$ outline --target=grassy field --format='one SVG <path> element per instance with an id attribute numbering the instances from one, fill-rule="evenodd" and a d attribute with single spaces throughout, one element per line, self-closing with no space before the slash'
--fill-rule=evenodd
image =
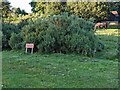
<path id="1" fill-rule="evenodd" d="M 16 87 L 22 88 L 26 88 L 24 87 L 31 88 L 117 88 L 118 86 L 118 60 L 116 56 L 117 50 L 118 35 L 117 30 L 113 30 L 109 29 L 110 30 L 100 30 L 96 32 L 96 33 L 101 40 L 105 45 L 105 49 L 101 52 L 97 53 L 97 55 L 93 58 L 78 55 L 72 54 L 42 54 L 36 53 L 31 55 L 29 54 L 25 54 L 21 51 L 16 52 L 14 51 L 3 51 L 2 56 L 3 54 L 3 87 L 12 88 L 18 88 Z"/>

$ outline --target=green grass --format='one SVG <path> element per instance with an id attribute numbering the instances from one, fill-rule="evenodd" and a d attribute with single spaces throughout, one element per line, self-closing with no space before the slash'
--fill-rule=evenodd
<path id="1" fill-rule="evenodd" d="M 118 29 L 108 29 L 106 30 L 98 30 L 96 33 L 101 41 L 104 45 L 105 47 L 103 51 L 102 52 L 98 52 L 96 56 L 96 58 L 100 58 L 112 60 L 118 60 L 116 54 L 117 56 L 118 50 L 118 35 L 119 37 L 118 33 Z"/>
<path id="2" fill-rule="evenodd" d="M 116 34 L 114 35 L 104 35 L 100 33 L 105 32 L 105 30 L 101 30 L 96 33 L 103 42 L 105 45 L 105 49 L 101 52 L 97 53 L 97 55 L 93 58 L 78 55 L 72 54 L 58 54 L 60 53 L 54 54 L 45 54 L 35 53 L 31 55 L 32 54 L 26 54 L 21 51 L 16 52 L 14 51 L 3 51 L 2 56 L 3 54 L 3 87 L 12 88 L 39 88 L 117 88 L 118 86 L 118 64 L 116 56 L 117 44 L 116 45 L 118 36 Z M 109 31 L 105 33 L 111 32 L 115 30 L 108 30 Z"/>

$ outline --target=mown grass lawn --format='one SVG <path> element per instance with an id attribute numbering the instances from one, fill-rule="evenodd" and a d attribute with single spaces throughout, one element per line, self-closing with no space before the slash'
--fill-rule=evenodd
<path id="1" fill-rule="evenodd" d="M 105 49 L 101 52 L 97 53 L 97 55 L 93 58 L 72 54 L 45 54 L 35 53 L 31 55 L 32 54 L 26 54 L 21 51 L 16 52 L 14 51 L 3 51 L 2 56 L 3 54 L 3 87 L 12 88 L 26 88 L 24 87 L 31 88 L 117 88 L 118 86 L 118 61 L 116 56 L 117 48 L 117 40 L 118 36 L 116 32 L 118 31 L 116 30 L 110 30 L 104 31 L 106 30 L 101 30 L 96 33 L 105 45 Z M 112 34 L 106 35 L 110 32 L 112 32 Z"/>

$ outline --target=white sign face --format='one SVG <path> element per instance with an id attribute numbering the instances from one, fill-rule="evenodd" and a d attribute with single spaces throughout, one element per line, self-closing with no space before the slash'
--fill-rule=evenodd
<path id="1" fill-rule="evenodd" d="M 26 48 L 34 48 L 34 44 L 32 43 L 30 44 L 26 44 Z"/>
<path id="2" fill-rule="evenodd" d="M 34 44 L 32 43 L 27 43 L 26 46 L 26 54 L 28 49 L 28 48 L 32 49 L 31 54 L 33 54 L 33 52 Z"/>

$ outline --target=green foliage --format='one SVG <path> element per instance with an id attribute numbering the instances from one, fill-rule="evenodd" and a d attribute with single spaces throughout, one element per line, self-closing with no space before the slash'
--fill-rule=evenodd
<path id="1" fill-rule="evenodd" d="M 25 25 L 27 24 L 27 19 L 31 18 L 30 17 L 30 15 L 27 16 L 25 11 L 20 9 L 21 8 L 13 8 L 10 6 L 10 2 L 6 1 L 8 0 L 4 0 L 0 3 L 1 5 L 0 6 L 2 9 L 3 10 L 0 9 L 2 13 L 1 15 L 2 17 L 2 34 L 3 32 L 2 39 L 2 49 L 6 49 L 10 48 L 8 41 L 10 40 L 11 34 L 11 33 L 15 32 L 13 33 L 19 33 L 21 28 Z M 25 14 L 26 16 L 24 16 Z"/>
<path id="2" fill-rule="evenodd" d="M 62 12 L 66 12 L 66 11 L 71 13 L 75 15 L 77 15 L 86 19 L 94 18 L 99 20 L 103 19 L 101 20 L 107 19 L 108 15 L 109 5 L 107 2 L 33 2 L 33 0 L 30 4 L 32 7 L 33 12 L 36 13 L 40 13 L 38 14 L 48 16 L 52 14 L 54 15 L 54 14 L 56 15 L 61 13 Z"/>
<path id="3" fill-rule="evenodd" d="M 74 14 L 82 17 L 86 19 L 93 18 L 100 20 L 103 19 L 101 20 L 107 19 L 108 13 L 107 15 L 108 11 L 108 6 L 106 2 L 67 2 L 67 6 L 69 7 L 71 13 L 75 13 Z"/>
<path id="4" fill-rule="evenodd" d="M 12 14 L 17 15 L 21 14 L 22 15 L 26 15 L 28 14 L 24 11 L 26 10 L 22 10 L 19 8 L 12 8 Z"/>
<path id="5" fill-rule="evenodd" d="M 119 11 L 120 9 L 120 1 L 116 2 L 111 2 L 107 3 L 109 4 L 109 10 L 112 11 Z"/>
<path id="6" fill-rule="evenodd" d="M 22 32 L 24 41 L 28 42 L 29 44 L 30 42 L 33 43 L 37 44 L 40 39 L 38 40 L 39 35 L 42 34 L 42 31 L 46 30 L 48 26 L 48 22 L 45 20 L 39 19 L 37 20 L 33 21 L 35 20 L 31 20 L 30 19 L 29 24 L 22 28 L 24 30 Z"/>
<path id="7" fill-rule="evenodd" d="M 109 2 L 109 11 L 117 11 L 119 15 L 120 18 L 120 1 L 116 2 Z M 120 23 L 120 19 L 119 17 L 119 21 Z"/>
<path id="8" fill-rule="evenodd" d="M 8 40 L 6 35 L 2 35 L 2 49 L 6 49 L 9 48 Z"/>
<path id="9" fill-rule="evenodd" d="M 2 23 L 2 28 L 3 34 L 7 36 L 7 38 L 9 38 L 12 32 L 20 32 L 17 30 L 19 30 L 17 26 L 17 25 L 10 23 Z"/>
<path id="10" fill-rule="evenodd" d="M 22 28 L 29 23 L 31 23 L 37 18 L 35 17 L 39 17 L 35 14 L 31 14 L 33 15 L 30 14 L 29 15 L 25 15 L 24 17 L 24 15 L 13 17 L 15 18 L 9 18 L 11 19 L 7 18 L 4 18 L 3 22 L 2 23 L 2 34 L 3 32 L 2 39 L 2 47 L 3 51 L 5 49 L 10 49 L 10 46 L 8 42 L 10 39 L 11 35 L 13 32 L 17 34 L 20 33 L 21 33 L 21 28 Z M 32 38 L 31 37 L 31 35 L 29 35 L 28 39 Z"/>
<path id="11" fill-rule="evenodd" d="M 17 18 L 17 20 L 13 20 L 14 18 L 11 19 L 11 20 L 7 19 L 9 20 L 4 20 L 2 23 L 2 34 L 3 32 L 2 41 L 2 47 L 3 45 L 2 49 L 6 49 L 10 48 L 10 47 L 8 43 L 9 39 L 10 41 L 11 33 L 15 32 L 13 33 L 20 33 L 22 27 L 23 29 L 24 25 L 27 25 L 29 20 L 32 18 L 34 18 L 34 16 L 26 15 L 27 16 L 22 16 Z"/>
<path id="12" fill-rule="evenodd" d="M 2 3 L 2 17 L 5 18 L 11 17 L 11 15 L 10 4 L 7 0 L 5 1 L 3 0 Z"/>
<path id="13" fill-rule="evenodd" d="M 23 43 L 22 44 L 23 40 L 21 34 L 12 33 L 10 38 L 9 43 L 10 47 L 14 50 L 18 50 L 23 48 L 23 45 L 22 47 Z"/>
<path id="14" fill-rule="evenodd" d="M 15 32 L 15 33 L 19 32 L 19 30 L 17 26 L 18 25 L 7 23 L 2 23 L 2 34 L 3 32 L 2 41 L 2 49 L 6 49 L 10 47 L 9 46 L 8 42 L 11 36 L 11 33 Z"/>
<path id="15" fill-rule="evenodd" d="M 32 1 L 30 4 L 32 8 L 32 11 L 35 13 L 40 13 L 38 14 L 43 15 L 47 17 L 48 16 L 52 14 L 54 15 L 55 14 L 56 15 L 61 13 L 62 12 L 68 11 L 67 10 L 67 8 L 65 4 L 67 3 L 61 2 L 36 2 Z"/>
<path id="16" fill-rule="evenodd" d="M 19 8 L 12 7 L 10 4 L 12 4 L 7 0 L 3 0 L 0 4 L 0 11 L 3 13 L 1 14 L 3 22 L 7 22 L 5 21 L 10 22 L 18 20 L 19 16 L 21 15 L 25 15 L 29 14 L 25 12 L 26 11 Z"/>
<path id="17" fill-rule="evenodd" d="M 35 9 L 36 3 L 38 2 L 33 1 L 29 3 L 32 8 L 31 10 L 34 12 L 36 12 Z"/>
<path id="18" fill-rule="evenodd" d="M 40 18 L 32 22 L 31 22 L 22 29 L 22 33 L 24 41 L 28 43 L 35 43 L 36 46 L 38 46 L 38 50 L 42 52 L 53 52 L 72 53 L 72 52 L 76 53 L 80 53 L 86 55 L 90 55 L 90 56 L 94 54 L 97 49 L 100 48 L 99 45 L 99 41 L 97 37 L 95 35 L 93 29 L 94 25 L 92 22 L 84 20 L 85 19 L 79 18 L 80 17 L 74 15 L 70 15 L 67 13 L 62 13 L 58 15 L 53 15 L 45 19 Z"/>

